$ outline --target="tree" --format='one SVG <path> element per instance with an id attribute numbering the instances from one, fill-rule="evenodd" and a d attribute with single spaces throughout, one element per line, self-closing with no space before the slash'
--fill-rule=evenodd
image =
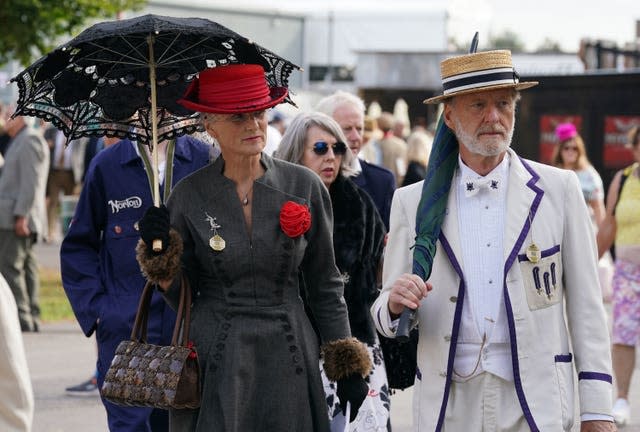
<path id="1" fill-rule="evenodd" d="M 553 40 L 548 37 L 546 37 L 541 44 L 537 47 L 536 52 L 543 53 L 561 53 L 562 49 L 557 41 Z"/>
<path id="2" fill-rule="evenodd" d="M 55 48 L 63 37 L 71 37 L 90 24 L 95 20 L 113 19 L 118 12 L 126 10 L 138 10 L 146 4 L 146 0 L 11 0 L 8 5 L 4 0 L 0 12 L 0 22 L 2 26 L 0 37 L 0 66 L 12 60 L 16 60 L 25 66 L 31 63 L 34 59 Z"/>
<path id="3" fill-rule="evenodd" d="M 505 30 L 500 34 L 490 37 L 489 45 L 494 49 L 506 49 L 510 50 L 515 53 L 524 52 L 524 44 L 516 33 L 510 30 Z"/>

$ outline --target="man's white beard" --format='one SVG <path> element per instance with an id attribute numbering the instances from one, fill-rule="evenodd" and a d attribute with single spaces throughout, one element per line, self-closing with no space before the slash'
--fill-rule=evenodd
<path id="1" fill-rule="evenodd" d="M 455 134 L 460 144 L 464 145 L 471 153 L 487 157 L 496 156 L 501 154 L 509 148 L 512 140 L 514 129 L 513 127 L 508 131 L 505 139 L 498 142 L 494 142 L 487 144 L 481 142 L 473 135 L 467 132 L 459 120 L 455 118 L 455 125 L 456 127 Z"/>

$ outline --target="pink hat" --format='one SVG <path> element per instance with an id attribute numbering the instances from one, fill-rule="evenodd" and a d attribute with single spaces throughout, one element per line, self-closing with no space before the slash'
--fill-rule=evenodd
<path id="1" fill-rule="evenodd" d="M 575 137 L 578 134 L 575 126 L 571 123 L 564 123 L 557 125 L 555 132 L 559 142 L 563 142 Z"/>

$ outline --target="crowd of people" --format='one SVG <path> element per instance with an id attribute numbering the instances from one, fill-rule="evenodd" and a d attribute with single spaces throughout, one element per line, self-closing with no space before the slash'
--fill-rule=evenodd
<path id="1" fill-rule="evenodd" d="M 341 90 L 320 99 L 313 109 L 287 116 L 275 107 L 287 98 L 289 89 L 268 83 L 261 65 L 234 64 L 203 70 L 177 103 L 199 115 L 205 135 L 182 137 L 158 144 L 161 206 L 154 206 L 148 179 L 149 149 L 127 139 L 78 139 L 67 144 L 63 134 L 3 110 L 0 152 L 0 299 L 9 286 L 14 298 L 0 304 L 3 341 L 18 353 L 10 357 L 24 363 L 24 348 L 15 333 L 40 331 L 39 280 L 34 244 L 61 236 L 61 280 L 83 334 L 97 337 L 96 375 L 70 392 L 98 392 L 120 341 L 129 338 L 145 279 L 157 285 L 150 307 L 148 342 L 167 345 L 171 339 L 181 280 L 186 279 L 193 293 L 190 336 L 200 363 L 202 403 L 199 409 L 166 410 L 118 405 L 103 399 L 110 431 L 330 431 L 341 420 L 349 430 L 391 431 L 391 393 L 381 338 L 396 338 L 400 322 L 408 313 L 409 327 L 418 329 L 417 364 L 413 395 L 413 418 L 415 431 L 568 431 L 578 421 L 582 431 L 612 431 L 630 421 L 629 391 L 640 327 L 640 126 L 629 131 L 629 145 L 636 163 L 616 174 L 605 196 L 602 178 L 588 160 L 586 145 L 575 124 L 561 123 L 555 130 L 557 145 L 550 165 L 522 158 L 511 148 L 518 102 L 536 82 L 520 82 L 508 51 L 491 51 L 451 57 L 441 63 L 444 92 L 424 102 L 444 105 L 438 128 L 410 127 L 388 111 L 368 117 L 363 99 Z M 11 376 L 20 398 L 0 403 L 0 425 L 12 425 L 8 430 L 28 430 L 33 412 L 33 395 L 26 368 L 0 368 L 0 377 Z M 72 224 L 60 230 L 60 195 L 79 196 Z M 604 302 L 612 302 L 613 328 L 611 337 Z M 435 197 L 425 179 L 437 179 L 441 190 Z M 577 399 L 580 417 L 573 418 Z"/>

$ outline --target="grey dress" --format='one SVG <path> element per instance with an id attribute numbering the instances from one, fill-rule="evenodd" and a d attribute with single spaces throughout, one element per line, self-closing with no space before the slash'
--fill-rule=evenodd
<path id="1" fill-rule="evenodd" d="M 318 177 L 306 168 L 263 155 L 262 164 L 266 171 L 253 185 L 252 232 L 249 236 L 234 183 L 222 175 L 224 161 L 221 156 L 215 163 L 192 174 L 176 186 L 168 203 L 173 227 L 180 233 L 184 241 L 183 270 L 187 272 L 193 291 L 191 338 L 197 350 L 202 374 L 202 402 L 200 410 L 173 410 L 171 423 L 173 431 L 300 432 L 329 430 L 327 407 L 318 367 L 319 343 L 305 312 L 298 285 L 299 271 L 310 276 L 306 294 L 323 342 L 348 337 L 350 332 L 341 279 L 335 265 L 332 242 L 332 209 L 328 193 Z M 289 238 L 280 228 L 280 210 L 287 200 L 309 205 L 311 215 L 311 229 L 298 238 Z M 214 235 L 207 216 L 217 219 L 217 232 L 226 242 L 225 248 L 217 253 L 209 246 L 209 239 Z M 167 296 L 170 300 L 176 292 L 174 287 Z"/>

